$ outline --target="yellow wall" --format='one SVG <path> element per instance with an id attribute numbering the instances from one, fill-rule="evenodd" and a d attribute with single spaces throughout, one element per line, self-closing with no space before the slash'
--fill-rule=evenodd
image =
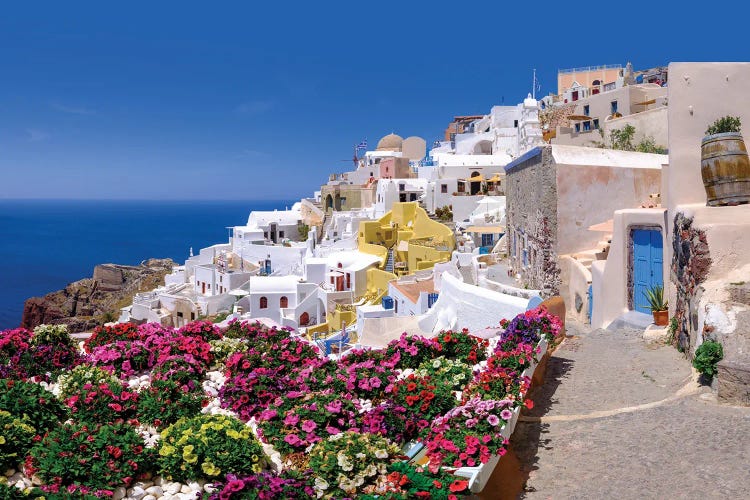
<path id="1" fill-rule="evenodd" d="M 359 229 L 358 246 L 360 251 L 381 257 L 381 267 L 385 265 L 389 248 L 394 248 L 395 262 L 407 262 L 409 272 L 432 267 L 437 262 L 449 261 L 451 252 L 455 249 L 455 239 L 452 231 L 446 226 L 436 221 L 431 220 L 425 211 L 415 202 L 393 203 L 392 210 L 377 221 L 361 222 Z M 399 241 L 406 241 L 410 242 L 408 251 L 396 251 Z M 428 243 L 422 244 L 416 241 L 411 243 L 414 239 L 430 239 Z M 438 250 L 431 245 L 439 245 L 446 250 Z"/>

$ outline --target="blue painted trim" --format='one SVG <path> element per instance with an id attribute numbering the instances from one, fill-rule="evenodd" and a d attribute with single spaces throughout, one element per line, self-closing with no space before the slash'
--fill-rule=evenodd
<path id="1" fill-rule="evenodd" d="M 504 168 L 507 174 L 513 169 L 521 165 L 535 156 L 540 155 L 543 149 L 543 146 L 539 146 L 534 148 L 507 164 Z"/>

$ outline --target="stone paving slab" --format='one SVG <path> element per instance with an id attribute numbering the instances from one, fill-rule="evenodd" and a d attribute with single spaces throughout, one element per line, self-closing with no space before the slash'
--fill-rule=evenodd
<path id="1" fill-rule="evenodd" d="M 587 332 L 585 327 L 569 323 L 569 331 L 578 338 L 568 339 L 551 357 L 545 385 L 536 389 L 532 395 L 537 403 L 528 417 L 541 416 L 541 421 L 519 421 L 511 442 L 522 472 L 528 476 L 520 498 L 536 499 L 737 498 L 750 498 L 750 409 L 718 404 L 707 387 L 655 407 L 603 417 L 567 419 L 571 416 L 659 401 L 672 396 L 687 383 L 691 372 L 689 363 L 673 347 L 648 345 L 640 337 L 640 331 Z M 591 359 L 597 355 L 607 355 L 606 361 Z M 546 422 L 545 416 L 554 416 Z"/>

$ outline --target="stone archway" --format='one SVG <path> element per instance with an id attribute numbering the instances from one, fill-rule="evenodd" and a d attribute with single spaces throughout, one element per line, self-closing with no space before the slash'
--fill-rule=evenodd
<path id="1" fill-rule="evenodd" d="M 325 201 L 325 207 L 326 211 L 330 211 L 333 210 L 334 202 L 333 198 L 330 194 L 326 196 Z"/>

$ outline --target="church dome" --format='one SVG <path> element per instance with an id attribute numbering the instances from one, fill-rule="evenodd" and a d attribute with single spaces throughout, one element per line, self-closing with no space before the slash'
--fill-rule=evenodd
<path id="1" fill-rule="evenodd" d="M 392 133 L 385 136 L 378 142 L 376 150 L 379 151 L 392 151 L 396 152 L 401 151 L 403 139 L 399 136 Z"/>

